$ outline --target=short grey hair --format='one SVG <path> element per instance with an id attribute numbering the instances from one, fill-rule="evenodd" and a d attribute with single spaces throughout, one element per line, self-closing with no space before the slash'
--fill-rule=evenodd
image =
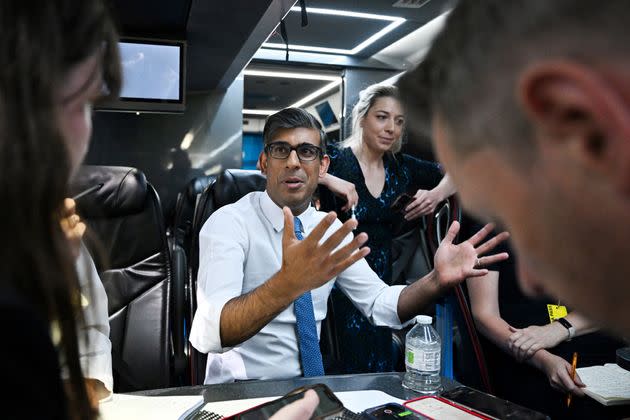
<path id="1" fill-rule="evenodd" d="M 450 128 L 452 145 L 457 155 L 465 155 L 487 145 L 506 150 L 505 155 L 515 162 L 529 162 L 535 153 L 531 125 L 519 106 L 515 93 L 519 75 L 524 68 L 540 59 L 559 58 L 587 64 L 594 64 L 625 60 L 624 54 L 627 49 L 627 28 L 630 21 L 630 0 L 557 0 L 545 1 L 517 0 L 462 0 L 448 17 L 445 29 L 438 35 L 424 62 L 415 70 L 404 76 L 399 83 L 403 103 L 415 121 L 417 117 L 431 118 L 431 114 L 438 114 Z"/>

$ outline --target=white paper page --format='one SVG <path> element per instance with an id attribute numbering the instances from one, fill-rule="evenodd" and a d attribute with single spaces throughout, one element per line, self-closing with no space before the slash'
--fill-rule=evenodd
<path id="1" fill-rule="evenodd" d="M 392 402 L 402 404 L 404 401 L 378 390 L 365 390 L 361 391 L 351 391 L 335 392 L 335 394 L 347 409 L 354 412 L 360 412 L 366 409 Z M 225 416 L 232 415 L 274 399 L 279 398 L 279 396 L 271 397 L 215 402 L 208 403 L 204 408 L 205 411 L 212 412 Z"/>
<path id="2" fill-rule="evenodd" d="M 407 404 L 408 407 L 422 413 L 427 416 L 437 419 L 462 420 L 479 420 L 480 417 L 434 398 L 424 398 Z"/>
<path id="3" fill-rule="evenodd" d="M 193 408 L 203 403 L 203 396 L 199 395 L 195 396 L 140 396 L 120 394 L 114 394 L 111 399 L 99 404 L 101 419 L 106 420 L 134 420 L 141 419 L 164 420 L 177 420 Z"/>
<path id="4" fill-rule="evenodd" d="M 579 375 L 581 380 L 587 385 L 587 389 L 608 399 L 617 398 L 630 398 L 630 371 L 627 371 L 615 364 L 607 364 L 603 366 L 594 366 L 583 368 L 579 368 L 576 370 Z"/>

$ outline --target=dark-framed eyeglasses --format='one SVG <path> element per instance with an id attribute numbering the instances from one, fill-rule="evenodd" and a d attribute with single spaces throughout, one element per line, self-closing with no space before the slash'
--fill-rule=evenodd
<path id="1" fill-rule="evenodd" d="M 319 147 L 308 143 L 304 143 L 294 147 L 286 142 L 279 141 L 267 144 L 264 148 L 265 152 L 269 154 L 272 158 L 279 159 L 287 159 L 293 150 L 295 150 L 300 161 L 312 161 L 318 158 L 321 158 L 323 154 L 323 150 Z"/>

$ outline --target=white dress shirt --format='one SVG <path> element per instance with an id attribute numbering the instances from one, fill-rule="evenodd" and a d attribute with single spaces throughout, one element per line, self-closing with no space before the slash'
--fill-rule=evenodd
<path id="1" fill-rule="evenodd" d="M 85 245 L 81 244 L 80 254 L 76 262 L 76 269 L 82 295 L 83 314 L 85 323 L 82 329 L 78 331 L 80 363 L 84 377 L 100 380 L 110 393 L 113 391 L 113 384 L 111 350 L 111 342 L 109 338 L 110 329 L 107 306 L 108 302 L 106 293 L 93 261 Z M 67 367 L 62 359 L 62 377 L 69 378 Z"/>
<path id="2" fill-rule="evenodd" d="M 223 307 L 229 300 L 249 292 L 263 284 L 281 269 L 282 255 L 282 238 L 284 223 L 282 210 L 274 203 L 266 192 L 252 192 L 233 204 L 222 207 L 214 213 L 203 226 L 200 233 L 200 259 L 197 290 L 198 307 L 191 328 L 190 341 L 197 350 L 208 354 L 205 383 L 219 383 L 250 379 L 276 379 L 302 376 L 299 358 L 293 304 L 284 310 L 257 334 L 234 348 L 223 348 L 220 338 L 220 318 Z M 361 312 L 375 325 L 402 328 L 397 312 L 398 298 L 404 286 L 387 286 L 370 268 L 365 260 L 361 259 L 329 282 L 311 292 L 318 335 L 321 331 L 321 321 L 326 317 L 328 297 L 335 282 Z M 303 225 L 305 238 L 326 214 L 311 207 L 298 216 Z M 324 236 L 324 240 L 342 225 L 337 219 Z M 340 246 L 352 241 L 353 235 L 349 234 Z"/>

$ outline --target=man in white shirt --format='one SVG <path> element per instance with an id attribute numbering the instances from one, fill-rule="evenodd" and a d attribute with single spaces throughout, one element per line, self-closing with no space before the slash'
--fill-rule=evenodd
<path id="1" fill-rule="evenodd" d="M 321 322 L 326 317 L 326 303 L 334 282 L 374 324 L 399 328 L 444 291 L 467 278 L 487 274 L 479 267 L 507 258 L 506 253 L 480 257 L 508 236 L 504 233 L 482 243 L 492 228 L 489 224 L 468 240 L 458 245 L 451 244 L 460 226 L 455 222 L 435 255 L 435 270 L 410 286 L 386 286 L 369 267 L 363 258 L 370 248 L 361 247 L 367 239 L 367 234 L 351 235 L 358 222 L 352 218 L 342 225 L 333 212 L 328 214 L 315 210 L 310 203 L 319 180 L 326 172 L 329 160 L 325 152 L 325 135 L 315 118 L 302 109 L 290 108 L 269 116 L 264 129 L 265 150 L 260 157 L 260 168 L 267 177 L 267 191 L 250 193 L 235 203 L 221 208 L 210 217 L 200 232 L 200 263 L 197 292 L 198 308 L 193 321 L 190 340 L 196 349 L 208 354 L 205 383 L 217 383 L 237 380 L 282 378 L 323 374 L 320 354 L 313 355 L 308 336 L 319 338 Z M 305 296 L 311 314 L 303 314 Z"/>

